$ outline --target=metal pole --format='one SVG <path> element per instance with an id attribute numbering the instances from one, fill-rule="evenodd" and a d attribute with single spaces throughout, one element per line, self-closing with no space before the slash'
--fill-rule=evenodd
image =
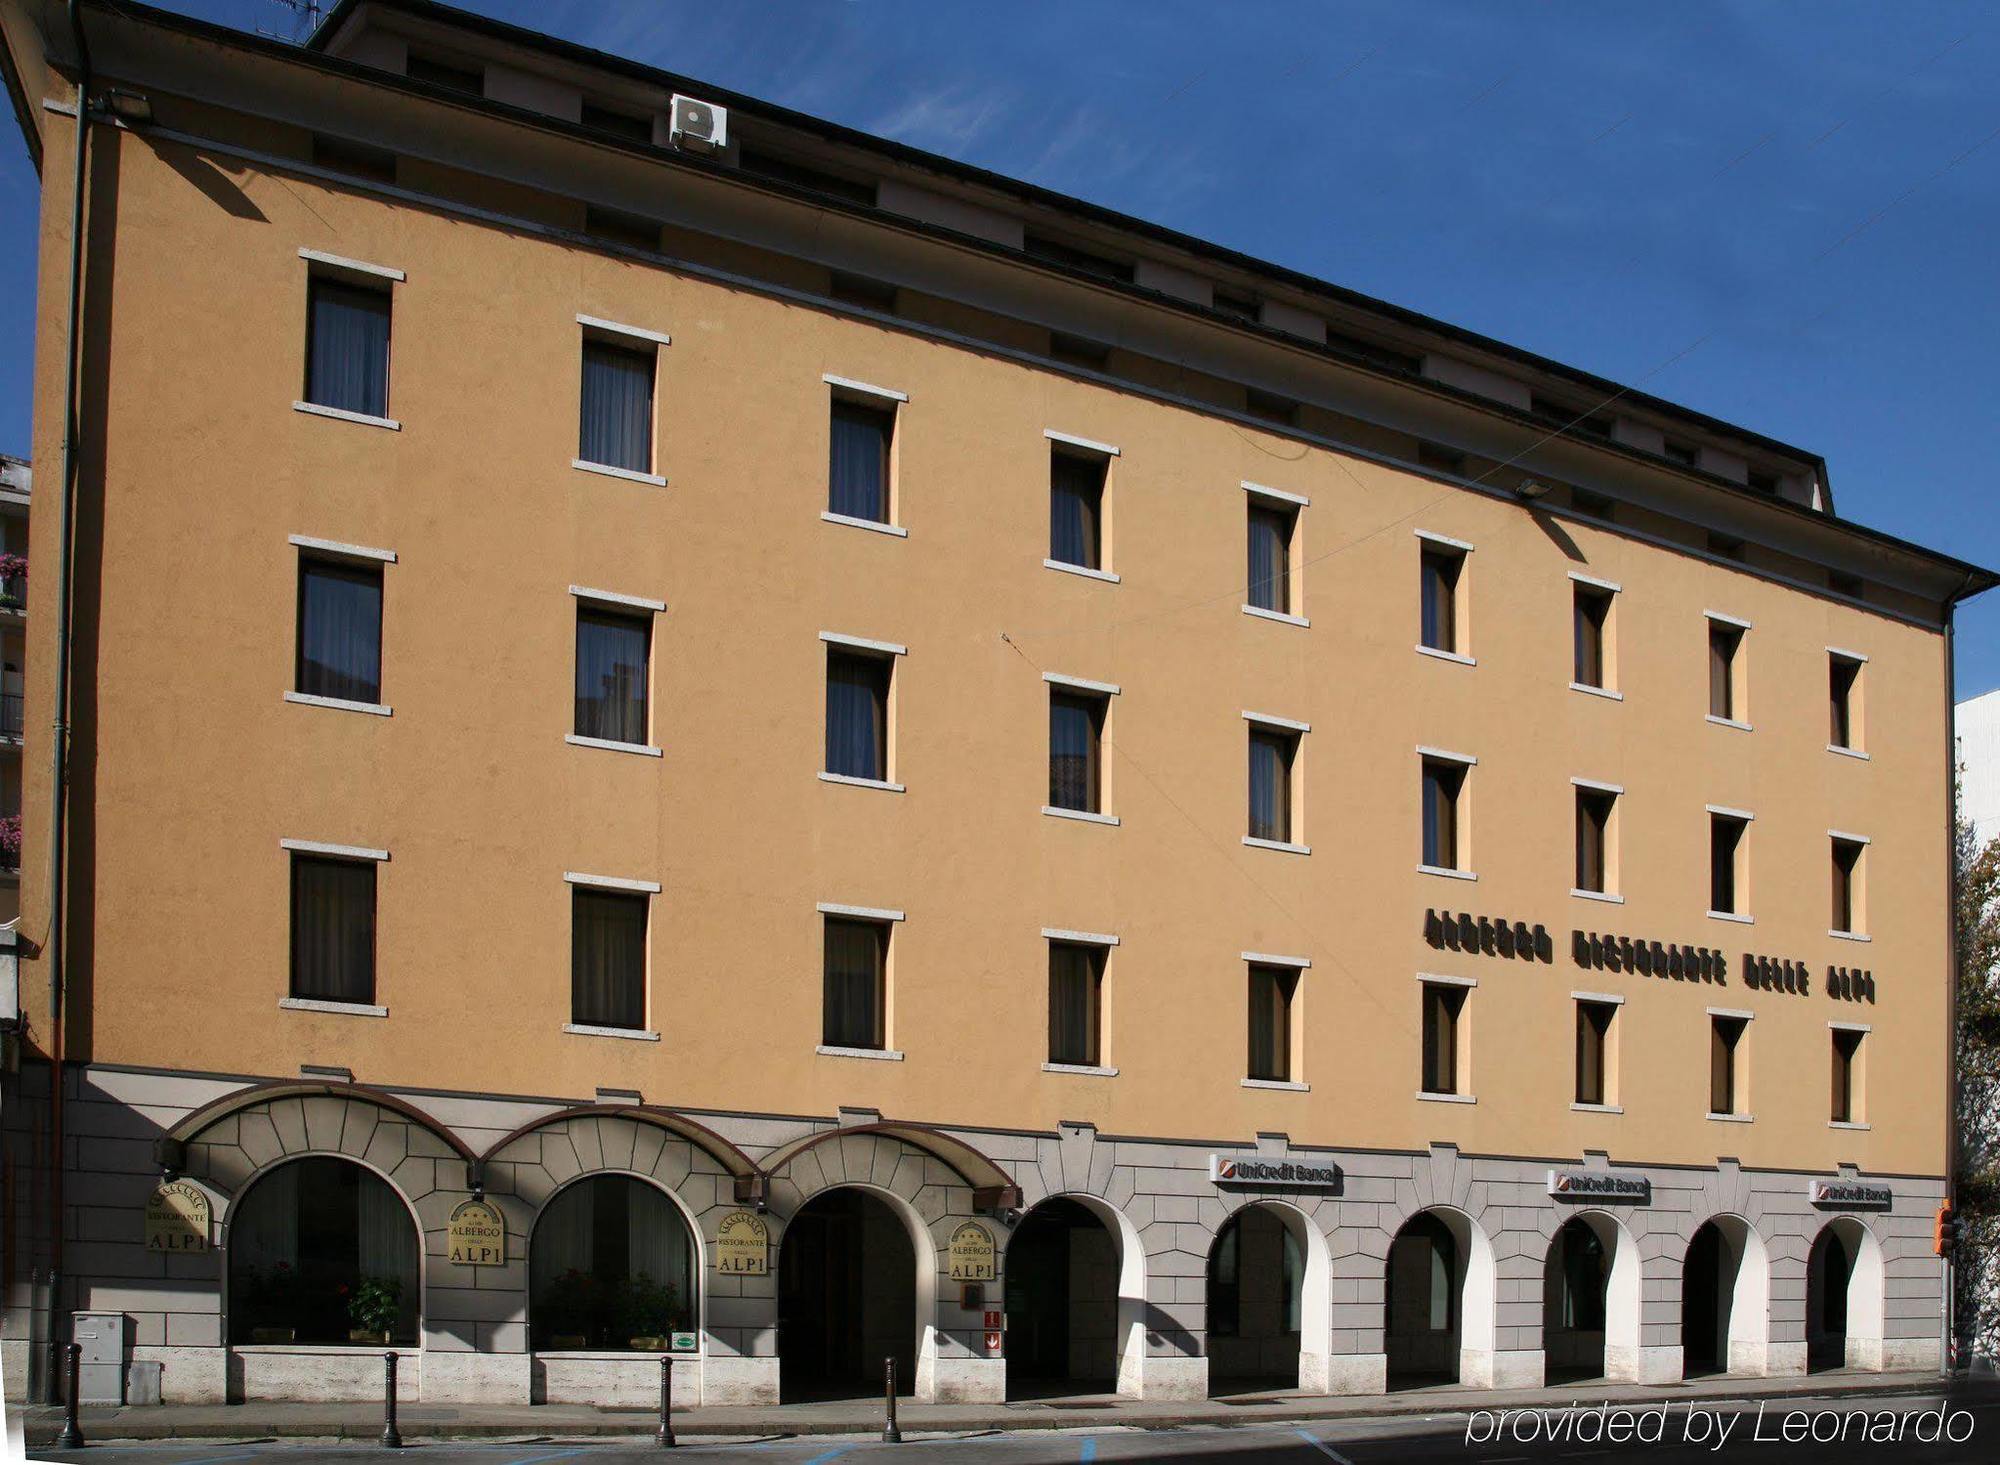
<path id="1" fill-rule="evenodd" d="M 385 1354 L 385 1422 L 379 1444 L 385 1448 L 401 1448 L 403 1443 L 397 1424 L 397 1384 L 398 1354 L 392 1350 Z"/>
<path id="2" fill-rule="evenodd" d="M 87 1444 L 78 1420 L 79 1394 L 80 1344 L 71 1343 L 66 1346 L 65 1421 L 55 1440 L 55 1449 L 81 1449 Z"/>
<path id="3" fill-rule="evenodd" d="M 902 1438 L 897 1422 L 896 1407 L 895 1358 L 892 1356 L 885 1358 L 885 1424 L 881 1439 L 886 1443 L 900 1443 Z"/>
<path id="4" fill-rule="evenodd" d="M 676 1444 L 671 1421 L 672 1393 L 672 1354 L 663 1354 L 661 1358 L 661 1370 L 659 1420 L 657 1435 L 657 1446 L 662 1449 L 673 1448 Z"/>

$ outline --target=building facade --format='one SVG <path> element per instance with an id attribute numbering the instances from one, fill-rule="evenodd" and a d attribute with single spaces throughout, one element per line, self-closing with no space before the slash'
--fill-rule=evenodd
<path id="1" fill-rule="evenodd" d="M 61 461 L 78 88 L 87 92 L 74 516 L 37 515 L 38 554 L 76 536 L 69 607 L 38 577 L 28 697 L 52 697 L 59 616 L 73 631 L 63 943 L 22 949 L 23 1060 L 10 1097 L 9 1384 L 76 1313 L 112 1315 L 169 1400 L 374 1395 L 384 1344 L 404 1349 L 423 1400 L 647 1399 L 670 1353 L 680 1398 L 719 1404 L 878 1388 L 885 1358 L 920 1398 L 976 1400 L 1083 1387 L 1173 1399 L 1244 1386 L 1364 1393 L 1423 1378 L 1486 1384 L 1935 1365 L 1942 1285 L 1930 1228 L 1947 1176 L 1951 607 L 1991 575 L 1839 518 L 1816 456 L 1352 293 L 1065 198 L 657 71 L 416 0 L 342 3 L 302 48 L 130 4 L 82 6 L 90 74 L 58 6 L 3 0 L 9 83 L 44 179 L 36 452 Z M 22 930 L 50 930 L 48 856 L 26 851 Z M 25 806 L 52 810 L 50 769 L 34 759 Z"/>

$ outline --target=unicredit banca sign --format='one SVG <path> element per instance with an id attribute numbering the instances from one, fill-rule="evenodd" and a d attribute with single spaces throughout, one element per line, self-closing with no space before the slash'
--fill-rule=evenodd
<path id="1" fill-rule="evenodd" d="M 1251 1156 L 1230 1156 L 1210 1154 L 1210 1179 L 1219 1186 L 1302 1189 L 1335 1192 L 1341 1189 L 1342 1177 L 1338 1165 L 1310 1163 L 1293 1160 L 1274 1160 Z"/>

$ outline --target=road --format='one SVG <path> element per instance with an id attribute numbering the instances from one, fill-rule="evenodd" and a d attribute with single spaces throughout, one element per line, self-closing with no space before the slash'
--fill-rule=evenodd
<path id="1" fill-rule="evenodd" d="M 1528 1411 L 1501 1418 L 1481 1413 L 1229 1428 L 1041 1430 L 914 1438 L 894 1446 L 870 1439 L 685 1440 L 675 1454 L 693 1460 L 744 1460 L 760 1465 L 1062 1465 L 1169 1460 L 1182 1465 L 1276 1460 L 1291 1465 L 1413 1465 L 1418 1462 L 1461 1461 L 1468 1465 L 1541 1465 L 1554 1462 L 1640 1460 L 1655 1465 L 1754 1460 L 1769 1465 L 1887 1465 L 1987 1465 L 2000 1456 L 2000 1389 L 1985 1384 L 1938 1394 L 1774 1399 L 1763 1403 L 1697 1398 L 1608 1409 L 1582 1399 L 1575 1410 Z M 30 1458 L 110 1465 L 381 1465 L 386 1451 L 360 1443 L 194 1441 L 94 1446 L 74 1453 L 35 1449 Z M 410 1465 L 614 1465 L 661 1458 L 649 1440 L 412 1443 Z M 1954 1439 L 1929 1441 L 1942 1422 Z"/>

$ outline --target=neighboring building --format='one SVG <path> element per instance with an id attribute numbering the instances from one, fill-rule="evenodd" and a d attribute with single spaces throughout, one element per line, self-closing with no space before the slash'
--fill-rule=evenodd
<path id="1" fill-rule="evenodd" d="M 61 1196 L 14 1188 L 9 1379 L 18 1379 L 31 1270 L 61 1262 L 57 1309 L 118 1313 L 170 1399 L 375 1395 L 382 1339 L 405 1345 L 422 1400 L 649 1399 L 663 1349 L 681 1353 L 680 1397 L 712 1403 L 874 1387 L 885 1355 L 927 1399 L 1079 1386 L 1174 1399 L 1252 1380 L 1358 1393 L 1425 1376 L 1496 1385 L 1934 1365 L 1941 1313 L 1930 1221 L 1946 1186 L 1950 612 L 1992 574 L 1838 518 L 1819 458 L 1524 352 L 1098 208 L 661 72 L 416 0 L 342 1 L 304 49 L 122 1 L 81 6 L 108 118 L 89 125 L 71 704 Z M 58 5 L 0 0 L 11 84 L 44 180 L 36 449 L 60 458 L 76 55 Z M 48 1077 L 51 955 L 23 962 L 28 1099 Z M 50 696 L 59 605 L 39 577 L 31 685 Z M 24 863 L 24 930 L 45 928 L 50 874 L 38 839 Z M 49 808 L 49 769 L 34 761 L 25 807 Z"/>
<path id="2" fill-rule="evenodd" d="M 1976 839 L 1982 846 L 2000 835 L 2000 691 L 1991 691 L 1956 704 L 1955 724 L 1958 765 L 1960 816 L 1973 825 Z"/>
<path id="3" fill-rule="evenodd" d="M 22 766 L 25 727 L 23 696 L 26 659 L 26 596 L 29 508 L 31 469 L 26 461 L 0 453 L 0 923 L 12 923 L 19 910 L 19 863 L 22 807 Z"/>

